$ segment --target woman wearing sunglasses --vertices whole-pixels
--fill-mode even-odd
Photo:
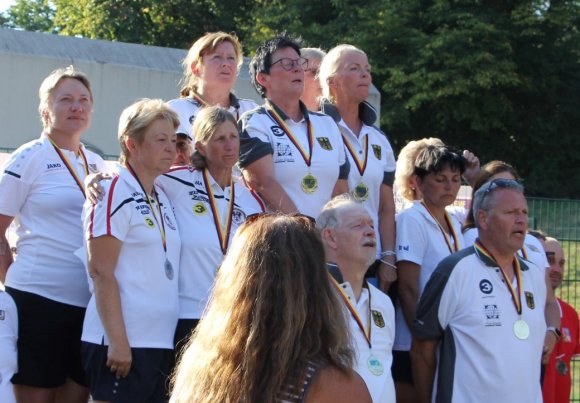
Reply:
[[[410,357],[411,339],[410,329],[415,318],[418,301],[429,278],[441,260],[464,247],[460,223],[445,208],[454,202],[461,185],[461,176],[465,170],[466,162],[464,158],[458,151],[443,145],[427,145],[418,153],[414,162],[413,177],[421,198],[414,201],[412,206],[397,214],[397,231],[396,235],[399,303],[396,308],[396,330],[393,350],[393,377],[395,382],[398,401],[417,401],[416,390],[413,384],[412,370]]]
[[[271,210],[287,213],[299,212],[316,218],[325,204],[333,195],[347,192],[348,163],[345,157],[344,145],[336,124],[330,117],[309,111],[300,100],[304,89],[304,69],[308,68],[308,61],[300,55],[300,46],[287,36],[279,36],[267,41],[258,48],[250,64],[250,74],[253,85],[265,100],[265,105],[243,115],[239,123],[242,130],[240,160],[240,166],[248,185],[260,194]]]

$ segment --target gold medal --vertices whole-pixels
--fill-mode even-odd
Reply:
[[[384,372],[384,368],[381,361],[375,357],[371,354],[368,359],[367,362],[367,366],[369,370],[373,375],[377,376],[381,376]]]
[[[308,173],[308,174],[304,176],[301,182],[301,187],[304,192],[308,194],[313,194],[311,193],[317,192],[316,191],[318,187],[318,182],[315,176],[314,176],[310,173]]]
[[[362,202],[366,201],[368,198],[368,194],[369,190],[365,183],[361,181],[354,189],[352,192],[353,196],[357,201]]]
[[[521,340],[525,340],[529,337],[530,331],[530,329],[528,325],[524,320],[520,319],[519,319],[514,323],[513,328],[513,330],[516,337]]]

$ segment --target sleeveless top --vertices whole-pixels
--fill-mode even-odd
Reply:
[[[316,374],[321,368],[322,366],[319,364],[309,361],[307,365],[306,376],[298,394],[295,393],[295,389],[294,385],[290,384],[284,385],[279,393],[278,392],[277,401],[279,403],[303,403],[314,378]]]

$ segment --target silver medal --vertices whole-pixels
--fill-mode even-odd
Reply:
[[[171,262],[167,259],[166,258],[164,266],[166,277],[170,280],[172,280],[174,277],[174,273],[173,268]]]
[[[521,340],[525,340],[529,337],[530,331],[530,329],[528,325],[524,320],[520,319],[519,319],[514,323],[513,328],[513,330],[516,337]]]

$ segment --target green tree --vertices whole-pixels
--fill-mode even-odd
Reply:
[[[3,16],[0,16],[0,26],[21,28],[29,31],[46,32],[56,33],[57,31],[53,25],[53,21],[55,10],[51,1],[47,0],[16,0]]]

